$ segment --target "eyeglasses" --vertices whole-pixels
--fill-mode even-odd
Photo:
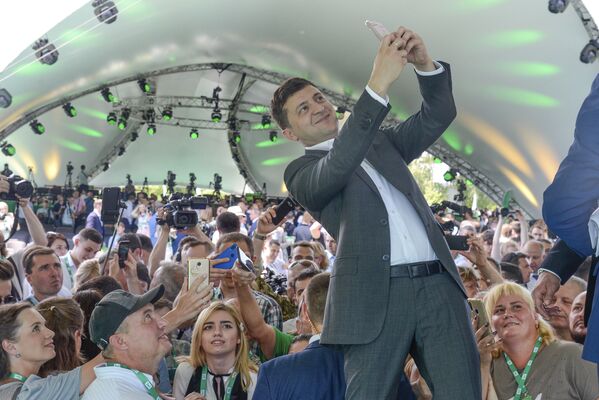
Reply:
[[[8,295],[4,297],[0,297],[0,304],[12,304],[16,302],[16,298],[15,297],[11,295]]]

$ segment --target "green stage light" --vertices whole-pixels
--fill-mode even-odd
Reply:
[[[45,133],[45,128],[43,124],[37,121],[37,119],[35,119],[29,124],[34,133],[40,135],[44,133]]]
[[[233,141],[237,144],[241,142],[241,136],[239,131],[235,131],[234,133],[233,131]]]
[[[173,112],[171,108],[165,108],[162,112],[162,119],[165,121],[170,121],[173,117]]]
[[[198,130],[194,128],[190,131],[189,135],[191,139],[197,139],[199,138],[199,134]]]
[[[277,133],[277,131],[272,130],[269,134],[269,138],[271,142],[277,142],[278,138]]]
[[[107,123],[112,126],[116,125],[117,121],[117,116],[115,112],[111,112],[107,115],[106,119]]]
[[[148,135],[152,136],[156,134],[157,131],[156,127],[157,126],[153,124],[149,124],[146,131]]]
[[[2,146],[1,150],[4,155],[7,156],[11,157],[15,155],[16,154],[16,150],[14,146],[5,142]]]
[[[116,102],[116,98],[111,92],[109,88],[104,88],[103,90],[102,88],[101,94],[103,98],[106,102],[112,103]]]
[[[75,107],[69,102],[63,105],[63,109],[67,116],[71,118],[76,117],[77,115],[77,111]]]
[[[443,177],[446,182],[451,182],[455,180],[457,173],[454,169],[449,169],[443,176]]]
[[[222,114],[220,110],[220,109],[215,107],[211,115],[211,118],[212,122],[217,123],[221,122],[222,118]]]
[[[264,129],[270,129],[271,125],[271,116],[267,114],[266,114],[262,116],[261,124]]]
[[[150,94],[151,92],[151,86],[147,81],[146,79],[140,79],[139,81],[138,79],[138,84],[141,90],[146,94]]]
[[[127,126],[127,121],[125,119],[121,118],[120,118],[118,122],[118,128],[121,130],[125,130]]]

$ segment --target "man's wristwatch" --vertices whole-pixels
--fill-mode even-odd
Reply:
[[[255,239],[262,240],[262,241],[266,240],[267,236],[268,235],[261,234],[257,232],[255,232],[253,238]]]

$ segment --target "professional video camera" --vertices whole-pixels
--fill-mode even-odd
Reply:
[[[29,198],[33,195],[34,189],[32,183],[29,181],[24,179],[18,175],[14,174],[8,177],[9,186],[10,184],[8,193],[4,193],[0,194],[0,199],[5,200],[17,200],[17,195],[22,198]]]
[[[209,202],[207,197],[193,196],[185,196],[180,193],[175,193],[169,197],[169,202],[164,207],[166,211],[165,219],[160,219],[156,222],[160,225],[166,224],[177,229],[184,229],[193,227],[199,223],[198,216],[195,210],[200,209],[205,209],[208,205]]]
[[[287,290],[287,278],[285,275],[277,274],[273,271],[268,269],[264,269],[262,273],[262,277],[264,280],[271,288],[275,293],[281,295],[286,294]]]

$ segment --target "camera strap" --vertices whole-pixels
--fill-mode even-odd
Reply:
[[[15,217],[13,220],[13,224],[9,235],[7,238],[4,238],[4,243],[8,242],[13,236],[16,232],[18,227],[18,217],[19,205],[18,200],[17,200],[14,213]]]

